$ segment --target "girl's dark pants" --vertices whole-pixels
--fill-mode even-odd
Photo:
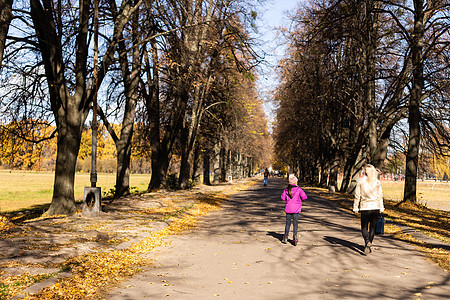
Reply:
[[[291,224],[291,220],[293,220],[293,232],[294,238],[297,236],[298,228],[299,213],[286,213],[286,217],[285,234],[284,234],[287,238],[288,236]]]
[[[361,213],[361,230],[366,246],[369,242],[372,243],[375,235],[377,219],[378,219],[378,214],[379,216],[381,210],[378,209],[374,210],[362,210]]]

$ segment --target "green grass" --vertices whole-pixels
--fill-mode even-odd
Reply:
[[[0,213],[26,209],[51,203],[53,188],[54,172],[48,172],[14,171],[4,170],[0,170]],[[84,187],[90,186],[90,174],[86,173],[77,173],[75,177],[75,186],[74,191],[76,200],[81,200],[84,193]],[[150,175],[132,174],[130,178],[130,185],[133,191],[140,192],[145,191],[148,185],[150,179]],[[114,188],[115,182],[115,174],[98,174],[97,184],[102,190],[102,194],[109,191]]]

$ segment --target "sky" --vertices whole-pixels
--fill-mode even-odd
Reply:
[[[268,118],[269,130],[274,117],[274,105],[270,101],[270,94],[276,86],[278,81],[276,70],[277,63],[283,56],[285,49],[282,38],[276,28],[281,26],[286,27],[290,27],[290,21],[288,17],[288,13],[293,13],[297,7],[299,1],[295,0],[268,0],[259,15],[258,32],[263,40],[262,45],[262,50],[266,53],[265,57],[266,63],[260,68],[259,73],[258,87],[260,95],[263,101],[264,110]]]

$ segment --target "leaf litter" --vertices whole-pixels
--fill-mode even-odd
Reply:
[[[7,299],[19,295],[26,299],[79,299],[100,298],[103,291],[140,272],[144,266],[151,264],[151,260],[144,255],[157,247],[166,245],[167,237],[195,229],[199,218],[213,211],[221,208],[221,203],[231,194],[242,190],[255,183],[255,179],[220,187],[222,189],[219,193],[206,186],[202,191],[195,190],[170,192],[162,191],[145,198],[145,194],[137,196],[134,200],[129,198],[116,202],[117,209],[108,211],[105,217],[90,223],[80,216],[57,216],[57,218],[40,218],[29,220],[17,226],[5,217],[0,215],[0,231],[2,235],[0,242],[10,239],[22,239],[28,250],[55,251],[67,248],[86,248],[86,244],[92,243],[93,247],[84,250],[82,254],[69,257],[60,262],[48,263],[29,263],[20,257],[27,254],[22,252],[16,257],[0,264],[0,299]],[[137,227],[134,233],[142,233],[142,226],[152,227],[157,222],[166,224],[162,229],[154,230],[148,229],[144,238],[127,238],[116,236],[119,228],[129,234],[125,229],[129,227]],[[55,283],[32,294],[23,292],[27,287],[53,277],[57,279]],[[66,236],[61,243],[44,245],[38,238],[47,237],[53,238],[65,231]],[[32,274],[26,271],[31,267],[43,269],[48,268],[57,268],[58,272]],[[13,268],[23,270],[22,274],[12,275],[5,271]],[[52,229],[52,233],[45,233],[44,229]],[[39,240],[28,243],[34,237]],[[12,228],[21,229],[10,233]],[[117,250],[123,244],[128,245]],[[90,233],[82,235],[82,231]],[[69,275],[59,276],[63,273]]]

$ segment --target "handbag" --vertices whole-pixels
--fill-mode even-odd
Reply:
[[[385,220],[384,216],[381,212],[378,217],[376,225],[376,229],[375,233],[378,234],[384,234],[384,230]]]

